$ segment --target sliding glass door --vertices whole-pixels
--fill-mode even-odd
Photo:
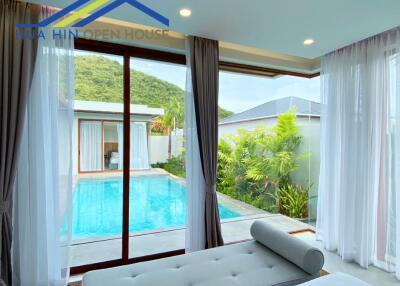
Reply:
[[[135,171],[131,172],[130,181],[129,245],[129,257],[133,258],[174,251],[185,248],[186,187],[185,182],[185,157],[183,129],[184,119],[184,92],[186,77],[186,66],[150,60],[131,58],[130,63],[130,70],[131,92],[130,101],[133,114],[135,109],[142,112],[133,116],[134,122],[131,126],[130,155],[130,164]],[[151,115],[145,122],[136,122],[146,115]]]
[[[90,269],[104,262],[120,265],[137,258],[182,250],[185,246],[186,189],[185,182],[185,157],[183,129],[184,113],[184,89],[186,78],[186,66],[123,56],[83,51],[76,51],[76,82],[74,158],[76,163],[74,170],[76,188],[73,205],[74,213],[73,228],[72,266],[76,269]]]
[[[217,188],[220,204],[229,206],[233,212],[226,216],[222,215],[222,231],[224,239],[228,243],[251,238],[249,228],[253,220],[263,220],[284,231],[312,235],[312,228],[316,220],[317,195],[319,178],[320,122],[320,96],[319,77],[307,78],[275,74],[268,76],[258,76],[234,72],[220,71],[219,116],[219,140],[217,182]]]
[[[76,95],[74,105],[74,125],[73,152],[74,166],[73,170],[75,189],[73,197],[72,267],[103,262],[122,258],[123,191],[124,184],[122,178],[122,173],[113,176],[106,172],[112,170],[122,170],[121,158],[119,154],[120,147],[118,127],[123,121],[123,57],[109,54],[80,51],[76,51],[75,58]]]

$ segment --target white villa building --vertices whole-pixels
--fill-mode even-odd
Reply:
[[[122,170],[123,160],[122,148],[123,142],[123,104],[117,103],[82,101],[76,100],[74,110],[73,145],[73,171],[74,175],[81,173],[90,173]],[[164,110],[159,108],[152,108],[145,105],[139,105],[133,104],[130,106],[131,114],[131,124],[130,128],[131,138],[131,169],[149,169],[152,162],[158,158],[151,158],[151,154],[152,146],[150,138],[150,125],[155,118],[164,114]]]

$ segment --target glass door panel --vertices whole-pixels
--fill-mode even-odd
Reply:
[[[184,119],[184,89],[186,82],[186,66],[134,58],[130,61],[131,73],[131,91],[130,164],[131,169],[130,186],[130,226],[129,257],[139,257],[181,249],[185,248],[186,187],[185,182],[185,158],[183,129]]]
[[[319,77],[310,79],[283,75],[272,77],[252,75],[220,71],[219,114],[219,143],[217,181],[217,188],[222,224],[222,231],[225,242],[232,242],[251,238],[249,230],[252,221],[260,219],[275,225],[284,231],[299,231],[309,228],[308,223],[314,224],[316,217],[316,206],[319,175],[319,144],[320,104]]]
[[[73,172],[74,176],[75,191],[73,195],[73,213],[72,254],[71,266],[78,266],[118,259],[122,257],[122,217],[123,195],[122,165],[120,161],[121,139],[123,130],[119,128],[123,119],[123,57],[83,51],[75,51],[75,84],[76,94],[75,99],[73,152],[74,164]]]

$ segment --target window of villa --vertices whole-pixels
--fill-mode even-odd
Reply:
[[[308,224],[313,225],[316,219],[316,209],[319,174],[319,139],[320,105],[319,76],[311,79],[284,75],[268,77],[221,71],[220,76],[219,111],[219,151],[218,155],[217,188],[220,203],[233,211],[226,219],[222,216],[222,232],[226,243],[250,239],[249,227],[254,219],[261,219],[267,221],[286,231],[295,232],[310,228]]]

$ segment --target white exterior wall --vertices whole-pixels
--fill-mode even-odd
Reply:
[[[220,124],[219,127],[218,132],[219,132],[218,136],[219,140],[225,136],[227,134],[236,134],[238,129],[242,129],[250,131],[252,131],[258,127],[258,126],[263,125],[267,127],[271,127],[275,125],[276,125],[277,119],[275,118],[267,118],[265,119],[255,120],[249,121],[245,121],[227,124]]]
[[[167,161],[168,157],[168,136],[150,136],[150,144],[151,148],[150,153],[150,163],[152,164],[159,163],[163,163]],[[183,136],[178,134],[179,135],[172,134],[171,139],[171,150],[172,156],[178,156],[182,153],[183,143]]]
[[[150,154],[150,164],[154,164],[160,162],[166,162],[168,158],[168,137],[166,136],[151,136],[150,139],[150,147],[151,145]]]
[[[299,129],[300,133],[303,137],[299,152],[310,154],[309,158],[301,162],[299,168],[293,175],[293,179],[295,183],[304,184],[304,185],[311,184],[312,186],[309,193],[310,198],[316,197],[310,200],[309,211],[309,217],[314,219],[317,215],[317,200],[320,168],[320,122],[319,118],[315,118],[309,119],[303,118],[298,121]]]
[[[318,192],[320,157],[320,118],[309,118],[301,117],[296,119],[299,127],[299,131],[303,138],[302,143],[299,149],[299,153],[309,153],[310,155],[308,159],[301,161],[298,169],[292,176],[294,183],[306,185],[310,182],[312,185],[310,192],[310,197],[316,196]],[[252,131],[263,123],[267,128],[272,127],[277,124],[277,118],[267,118],[265,119],[239,122],[219,125],[219,139],[223,138],[225,134],[236,134],[238,129],[242,129]],[[310,200],[310,208],[309,213],[310,218],[316,218],[317,198]]]

